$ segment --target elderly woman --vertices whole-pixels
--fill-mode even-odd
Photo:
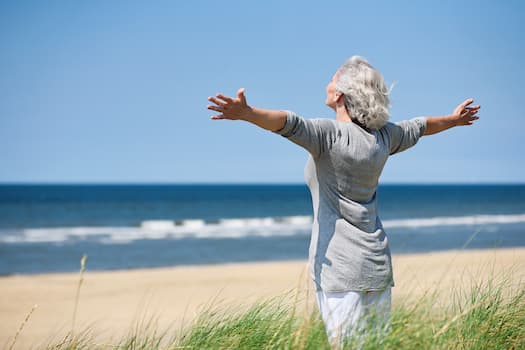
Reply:
[[[235,99],[221,94],[208,98],[213,104],[208,109],[218,112],[212,119],[244,120],[281,135],[310,152],[305,171],[305,177],[312,196],[314,218],[309,253],[310,274],[316,287],[319,310],[324,322],[329,340],[334,347],[342,346],[345,338],[364,328],[385,329],[389,317],[391,300],[391,288],[394,284],[388,239],[377,212],[377,190],[379,177],[389,156],[407,149],[415,144],[421,136],[434,134],[456,126],[471,125],[477,118],[478,106],[470,106],[474,100],[468,98],[448,116],[421,117],[395,123],[389,123],[389,96],[382,75],[362,57],[353,56],[339,68],[326,88],[326,104],[335,111],[335,119],[306,119],[290,111],[270,110],[258,108],[248,105],[242,88]]]

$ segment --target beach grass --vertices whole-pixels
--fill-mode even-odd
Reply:
[[[361,335],[350,339],[344,348],[349,349],[465,349],[525,349],[525,289],[521,281],[513,280],[511,273],[481,281],[473,279],[464,283],[462,287],[454,289],[444,297],[434,292],[430,292],[421,297],[408,298],[393,305],[389,330],[386,335],[365,330]],[[183,329],[158,331],[154,318],[142,321],[120,340],[101,343],[94,342],[94,329],[88,328],[76,333],[71,332],[62,341],[40,347],[47,349],[208,349],[330,349],[322,321],[315,307],[307,302],[307,296],[301,296],[295,291],[278,297],[262,300],[246,307],[242,307],[214,302],[204,306],[197,317]]]

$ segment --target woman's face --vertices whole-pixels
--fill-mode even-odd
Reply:
[[[338,96],[337,96],[335,87],[336,75],[335,73],[331,80],[326,87],[326,99],[325,104],[331,108],[335,110],[336,108],[336,104]]]

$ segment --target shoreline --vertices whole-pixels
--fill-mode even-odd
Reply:
[[[276,263],[286,263],[305,262],[307,259],[298,259],[294,258],[290,259],[260,260],[234,261],[227,261],[214,263],[192,264],[191,263],[185,264],[160,266],[144,267],[119,268],[111,269],[96,269],[90,270],[89,265],[90,258],[87,254],[87,265],[85,273],[98,273],[109,272],[111,273],[141,271],[149,271],[184,268],[201,267],[209,267],[235,265],[255,264]],[[521,249],[525,250],[525,246],[508,246],[510,247],[486,248],[475,248],[453,249],[434,250],[430,251],[410,252],[392,253],[392,256],[406,256],[432,254],[469,252],[474,251],[485,251]],[[80,269],[80,264],[81,256],[78,257],[79,266],[78,270],[50,271],[19,273],[17,272],[5,274],[0,274],[0,279],[11,277],[25,276],[32,277],[52,275],[65,275],[78,274]]]
[[[300,296],[310,307],[314,306],[313,289],[308,276],[306,260],[266,261],[148,268],[125,270],[101,270],[89,271],[89,257],[80,290],[74,329],[81,330],[91,326],[98,340],[103,341],[112,336],[118,337],[128,333],[138,321],[154,318],[159,329],[178,329],[189,324],[194,317],[206,306],[218,306],[236,309],[248,306],[258,300],[294,293]],[[444,251],[393,255],[394,275],[393,304],[418,300],[433,291],[443,294],[438,304],[445,306],[451,301],[451,293],[467,289],[477,280],[488,280],[511,274],[513,287],[523,288],[525,280],[525,247],[512,248]],[[17,339],[15,348],[28,348],[32,346],[44,346],[53,339],[58,342],[71,328],[76,294],[79,282],[79,272],[58,272],[58,273],[24,274],[0,276],[0,289],[4,297],[0,300],[0,345],[8,346],[22,323],[34,305],[38,304]]]

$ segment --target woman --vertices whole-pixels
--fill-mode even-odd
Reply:
[[[449,116],[421,117],[397,123],[389,123],[389,96],[382,75],[362,57],[353,56],[339,68],[326,88],[326,104],[335,111],[335,119],[306,119],[290,111],[270,110],[248,106],[243,89],[238,90],[237,99],[220,94],[208,98],[213,104],[208,109],[218,112],[212,119],[244,120],[283,136],[307,150],[310,154],[305,171],[305,177],[312,196],[314,218],[309,253],[310,273],[316,287],[318,304],[330,342],[335,347],[341,346],[346,338],[364,327],[385,330],[390,313],[391,289],[394,285],[391,258],[387,237],[377,213],[376,193],[380,174],[389,156],[413,146],[421,136],[434,134],[456,126],[474,124],[480,106],[470,106],[474,100],[468,99],[461,104]]]

